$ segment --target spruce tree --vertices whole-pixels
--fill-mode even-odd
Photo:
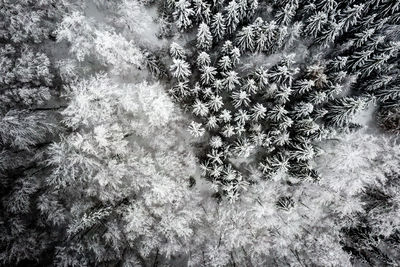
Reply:
[[[199,26],[197,36],[197,46],[199,49],[206,50],[206,51],[212,48],[212,36],[209,28],[207,24],[203,22]]]
[[[217,42],[223,39],[226,30],[225,19],[222,13],[218,12],[219,13],[214,14],[212,19],[211,28],[212,33]]]

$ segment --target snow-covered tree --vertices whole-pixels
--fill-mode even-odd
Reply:
[[[184,48],[182,46],[175,42],[172,42],[170,46],[170,54],[173,58],[185,60],[186,58],[186,54]]]
[[[193,105],[193,112],[195,115],[204,117],[209,113],[209,109],[207,105],[199,100],[200,99],[196,99]]]
[[[182,31],[183,30],[191,27],[192,25],[192,18],[194,14],[194,10],[192,9],[191,4],[189,1],[185,0],[180,0],[175,2],[175,7],[173,15],[176,22],[177,27]]]
[[[317,12],[317,13],[308,18],[305,28],[306,29],[304,29],[307,34],[312,36],[315,37],[322,31],[324,25],[327,21],[327,14],[323,12]]]
[[[202,84],[209,85],[213,82],[217,73],[216,68],[211,66],[203,66],[201,69],[202,74],[201,75],[200,82],[201,80]]]
[[[203,22],[199,26],[197,36],[197,47],[200,49],[204,50],[208,50],[211,48],[212,44],[212,36],[209,28],[207,24]]]
[[[48,170],[42,164],[46,159],[43,152],[51,141],[60,130],[58,123],[57,111],[60,107],[57,96],[59,95],[59,77],[54,61],[53,48],[55,39],[54,32],[57,25],[62,18],[66,9],[66,3],[62,1],[3,1],[0,5],[0,37],[2,41],[0,48],[0,186],[0,266],[35,265],[46,260],[48,251],[51,247],[53,241],[60,238],[45,221],[41,218],[39,205],[44,191],[43,178]],[[66,52],[63,48],[59,48],[60,55]],[[54,212],[54,218],[58,215]]]
[[[355,5],[344,10],[342,15],[339,21],[343,28],[341,29],[344,31],[348,31],[349,28],[357,23],[358,20],[361,16],[365,6],[364,4],[359,4],[361,5]]]
[[[200,137],[205,134],[205,129],[203,128],[201,123],[193,122],[192,122],[189,127],[189,133],[195,137]]]
[[[169,255],[180,248],[175,245],[191,236],[192,231],[190,224],[196,221],[194,209],[185,210],[186,203],[195,203],[188,200],[195,196],[188,189],[187,184],[190,172],[194,170],[194,158],[176,145],[177,111],[159,84],[119,84],[106,76],[98,76],[71,86],[67,92],[71,102],[63,112],[64,122],[73,132],[52,145],[48,151],[50,157],[48,164],[54,168],[47,179],[47,184],[56,191],[62,190],[62,194],[57,195],[61,202],[73,201],[66,209],[68,219],[65,231],[65,238],[69,241],[56,248],[61,256],[56,259],[57,264],[68,264],[68,257],[63,255],[78,245],[81,249],[75,252],[75,259],[88,264],[99,264],[103,262],[129,262],[129,254],[146,259],[154,252]],[[171,216],[176,212],[180,214],[179,218]],[[129,253],[119,253],[127,249]],[[140,239],[141,245],[135,246]],[[174,145],[177,150],[170,150]],[[106,247],[111,251],[104,252]]]
[[[325,115],[325,119],[330,123],[337,126],[344,126],[350,123],[356,113],[359,112],[365,108],[367,103],[365,99],[361,98],[343,97],[345,98],[338,99],[333,102],[327,106],[328,113]]]
[[[212,95],[210,101],[209,99],[208,105],[213,111],[217,111],[221,109],[224,104],[222,97],[219,95]]]
[[[181,59],[173,59],[173,65],[171,65],[170,69],[172,73],[173,77],[177,78],[178,80],[183,81],[187,80],[191,74],[190,65],[185,61]]]
[[[210,21],[211,12],[210,8],[210,4],[206,3],[201,0],[194,0],[193,3],[194,18],[198,21],[203,22],[208,24]]]
[[[257,52],[271,51],[273,47],[273,43],[276,39],[278,34],[277,30],[278,26],[277,26],[275,21],[271,21],[261,26],[258,34],[256,34],[255,45],[256,43],[255,48]]]
[[[223,38],[225,34],[226,29],[225,22],[226,24],[225,19],[222,13],[219,12],[214,15],[213,16],[211,26],[211,31],[213,35],[217,42]]]
[[[223,71],[227,71],[231,69],[233,64],[232,61],[229,56],[223,56],[218,62],[218,67]]]
[[[241,106],[247,106],[250,104],[250,100],[249,95],[246,91],[236,91],[232,93],[232,101],[236,109],[237,108]]]
[[[83,62],[87,56],[91,56],[97,59],[100,64],[111,67],[113,71],[117,73],[130,71],[134,67],[138,68],[142,65],[143,59],[143,54],[131,39],[129,42],[124,36],[115,32],[101,29],[97,29],[93,20],[89,19],[80,12],[77,11],[65,17],[57,29],[57,38],[59,42],[66,41],[71,44],[70,53],[73,53],[78,61]]]
[[[226,14],[226,20],[227,32],[230,34],[232,34],[236,29],[240,21],[239,7],[238,3],[234,0],[231,0],[225,8]]]
[[[286,4],[281,10],[279,10],[275,16],[275,19],[276,17],[278,23],[282,25],[287,25],[290,23],[296,12],[297,6],[298,8],[298,3],[296,2]]]
[[[239,47],[241,50],[242,51],[247,51],[245,50],[253,51],[254,47],[254,30],[253,26],[245,26],[247,27],[243,27],[241,31],[239,31],[236,37],[236,42]]]
[[[198,56],[196,61],[199,68],[206,66],[209,66],[211,64],[211,60],[210,56],[206,52],[202,51]]]
[[[267,110],[262,104],[258,103],[252,107],[252,116],[253,120],[257,121],[261,119],[265,118]]]
[[[226,85],[227,90],[231,91],[237,86],[235,85],[240,85],[241,83],[239,79],[238,73],[234,71],[230,71],[224,74],[224,80],[223,80],[225,87]]]

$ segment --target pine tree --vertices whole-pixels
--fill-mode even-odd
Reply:
[[[195,137],[202,137],[205,132],[204,128],[203,128],[201,123],[192,122],[189,127],[189,131],[191,135],[193,135]]]
[[[276,45],[275,50],[279,48],[283,48],[287,40],[289,34],[288,33],[288,27],[284,26],[282,26],[281,28],[280,26],[278,33],[278,37],[276,41]]]
[[[266,115],[267,109],[262,104],[258,103],[251,108],[252,112],[252,119],[256,121],[261,120],[259,119],[264,119]]]
[[[253,94],[257,92],[258,90],[258,86],[257,88],[256,81],[254,79],[250,78],[251,79],[246,79],[245,83],[243,85],[243,89],[250,93],[251,94]]]
[[[291,111],[293,119],[298,119],[303,118],[308,116],[312,113],[314,108],[312,104],[311,103],[301,102],[294,106],[292,113]]]
[[[338,3],[334,0],[323,0],[317,3],[317,9],[322,11],[328,14],[332,12],[334,12],[338,5]]]
[[[322,31],[323,27],[327,21],[327,17],[326,13],[322,12],[317,12],[317,13],[313,15],[309,18],[308,19],[304,30],[306,34],[315,37]]]
[[[247,16],[248,18],[252,18],[254,15],[259,6],[259,4],[258,0],[252,0],[248,1],[250,4],[248,9],[247,10]]]
[[[221,92],[223,90],[224,86],[223,80],[221,79],[216,79],[213,84],[213,87],[217,93]]]
[[[185,51],[182,46],[174,42],[170,44],[170,54],[173,58],[185,60],[186,59],[186,55]]]
[[[189,86],[187,81],[180,81],[174,86],[170,89],[170,92],[177,97],[184,97],[190,94],[190,91]]]
[[[363,31],[364,32],[359,32],[355,34],[355,40],[356,38],[355,47],[359,48],[363,46],[367,41],[370,38],[374,35],[375,31],[375,29],[373,28],[369,28]]]
[[[225,9],[226,13],[226,20],[227,32],[228,34],[232,34],[236,29],[240,21],[239,16],[239,6],[235,0],[233,0],[229,2]]]
[[[296,82],[294,86],[295,90],[299,93],[297,94],[304,94],[310,92],[315,85],[315,82],[312,80],[300,80]]]
[[[228,124],[226,124],[222,129],[222,130],[221,134],[227,138],[229,138],[235,135],[235,129],[232,125]]]
[[[234,121],[242,125],[246,124],[250,119],[250,116],[246,110],[240,109],[234,114]]]
[[[219,12],[215,14],[214,13],[211,25],[211,30],[213,35],[217,42],[223,39],[226,30],[225,19],[222,13]]]
[[[233,45],[231,41],[230,40],[226,40],[223,45],[221,49],[221,53],[225,56],[229,55],[233,48]]]
[[[209,109],[207,105],[198,99],[196,99],[193,105],[193,113],[198,116],[204,117],[209,114]]]
[[[288,49],[292,47],[295,42],[299,39],[303,30],[303,26],[304,26],[302,22],[295,22],[292,26],[289,31],[289,34],[287,42],[285,44],[285,49]]]
[[[350,27],[355,25],[357,23],[361,16],[364,10],[365,6],[364,4],[359,4],[361,5],[354,5],[353,7],[349,7],[343,11],[343,14],[340,19],[339,22],[342,26],[343,27],[342,30],[346,32],[348,31]]]
[[[208,24],[210,22],[210,18],[211,14],[210,5],[207,3],[205,3],[201,0],[194,0],[193,2],[194,18],[199,22],[203,22]]]
[[[170,69],[172,73],[173,77],[177,78],[180,81],[184,81],[188,79],[188,78],[191,74],[190,66],[188,63],[181,59],[173,59],[173,65],[171,65]]]
[[[245,26],[247,27],[243,27],[241,31],[239,31],[236,37],[236,42],[239,47],[241,50],[242,51],[247,51],[245,50],[253,51],[254,49],[254,30],[253,26]]]
[[[204,66],[209,66],[211,64],[211,60],[210,56],[205,52],[203,51],[198,55],[197,60],[197,64],[199,68],[203,67]]]
[[[231,69],[232,68],[232,64],[233,64],[229,56],[223,56],[218,62],[218,67],[224,72],[225,72]]]
[[[268,79],[269,77],[268,70],[262,67],[258,68],[257,68],[254,74],[255,81],[256,81],[258,86],[260,89],[264,89],[269,83]]]
[[[239,78],[238,73],[234,71],[228,71],[228,72],[224,74],[224,78],[223,82],[228,91],[232,91],[236,86],[241,84]]]
[[[356,98],[346,97],[337,100],[333,102],[327,106],[328,113],[325,115],[325,119],[330,123],[336,126],[344,126],[349,124],[354,115],[358,112],[362,110],[366,107],[366,100],[362,98]]]
[[[230,56],[230,58],[232,62],[232,66],[236,66],[240,61],[240,58],[241,54],[239,48],[235,47],[233,47],[229,54]]]
[[[238,6],[239,20],[242,21],[244,20],[246,16],[246,12],[248,8],[248,0],[238,0]]]
[[[296,12],[297,7],[298,3],[296,3],[297,5],[296,5],[292,3],[288,3],[280,10],[276,13],[275,17],[278,23],[282,25],[289,25]]]
[[[232,118],[231,111],[225,109],[223,110],[222,111],[220,115],[220,119],[226,123],[231,121]]]
[[[316,42],[320,44],[324,47],[327,47],[334,42],[336,38],[340,35],[341,30],[343,26],[343,24],[342,23],[338,23],[333,21],[329,21],[327,26],[326,27],[327,29],[321,31],[320,36],[316,38]]]
[[[216,68],[211,66],[203,66],[201,69],[201,75],[200,80],[202,84],[206,85],[210,85],[214,82],[215,78],[215,76],[217,73]]]
[[[348,66],[351,66],[351,70],[355,70],[359,68],[367,62],[373,53],[375,51],[371,50],[365,50],[363,51],[358,51],[353,53],[353,54],[348,61]]]
[[[177,27],[182,31],[191,27],[192,26],[192,22],[191,18],[194,14],[194,12],[189,1],[184,0],[180,0],[176,2],[175,3],[175,7],[173,15],[175,20],[176,20]]]
[[[278,26],[277,26],[275,21],[273,20],[261,26],[260,32],[257,37],[256,40],[256,50],[259,52],[263,52],[265,51],[272,52],[272,48],[274,43],[278,36]]]
[[[284,118],[288,113],[288,112],[284,107],[279,105],[276,105],[270,109],[267,114],[268,119],[273,121],[275,122],[282,121]]]
[[[237,91],[232,93],[232,97],[233,103],[235,108],[239,108],[241,106],[248,106],[250,103],[250,99],[248,93],[245,91]]]
[[[253,153],[255,148],[253,144],[246,138],[244,137],[245,138],[241,138],[236,141],[233,149],[235,154],[239,157],[242,157],[247,158]]]
[[[222,100],[222,97],[218,95],[212,95],[210,101],[209,99],[208,106],[214,111],[218,111],[223,107],[224,103]]]
[[[292,91],[291,87],[285,85],[281,85],[283,86],[280,86],[276,93],[275,97],[274,95],[275,102],[282,105],[286,104],[289,100],[293,90]]]
[[[303,161],[307,161],[313,159],[315,153],[312,145],[311,144],[306,142],[307,143],[297,144],[293,146],[293,150],[291,152],[291,157],[295,160],[299,162]]]
[[[207,128],[210,129],[214,129],[218,128],[218,118],[215,116],[213,115],[208,117],[208,121],[206,125]]]
[[[209,28],[208,25],[203,22],[199,26],[197,36],[197,46],[198,48],[203,50],[207,50],[211,49],[212,43],[212,36]]]

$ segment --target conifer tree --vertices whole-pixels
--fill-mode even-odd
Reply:
[[[223,56],[218,62],[218,66],[221,70],[225,72],[226,71],[230,70],[231,69],[233,64],[232,61],[229,56]]]
[[[240,58],[241,54],[239,48],[235,47],[233,47],[229,54],[230,56],[231,62],[232,60],[232,65],[235,66],[240,62]]]
[[[327,17],[326,13],[322,12],[319,12],[313,15],[309,18],[308,19],[304,30],[307,34],[312,36],[315,37],[322,31],[324,25],[327,21]]]
[[[194,18],[199,22],[203,22],[207,24],[210,22],[210,17],[211,13],[210,6],[208,3],[205,3],[201,0],[196,0],[192,2],[194,3],[193,4]]]
[[[254,47],[254,30],[253,26],[245,26],[247,27],[243,27],[241,31],[239,31],[236,37],[236,42],[241,51],[247,51],[245,50],[253,51]]]
[[[210,49],[212,45],[212,36],[209,28],[207,24],[203,22],[199,26],[197,36],[197,46],[199,49],[206,50],[206,51]]]
[[[190,134],[194,136],[195,137],[201,137],[205,133],[205,129],[203,128],[201,123],[193,122],[190,125],[188,131],[189,129]]]
[[[347,30],[348,32],[349,28],[357,23],[361,16],[363,11],[364,11],[365,5],[363,4],[359,4],[361,5],[355,5],[351,7],[349,7],[343,11],[343,14],[340,19],[339,22],[342,26],[343,27],[342,30],[346,32]]]
[[[237,91],[232,93],[233,105],[234,103],[235,108],[237,108],[241,106],[248,106],[250,102],[249,94],[245,91]]]
[[[286,4],[281,10],[279,10],[275,16],[275,19],[276,17],[278,23],[282,25],[288,25],[291,21],[295,14],[297,7],[296,3],[292,3],[294,2]]]
[[[252,116],[253,120],[257,121],[261,119],[264,119],[266,115],[267,110],[262,104],[258,103],[252,108],[253,115],[252,113]]]
[[[191,72],[190,67],[188,63],[181,59],[173,59],[173,65],[171,65],[170,70],[172,71],[172,75],[180,81],[186,81],[191,74]]]
[[[228,72],[224,74],[224,80],[223,82],[226,87],[228,91],[232,91],[236,86],[241,84],[239,78],[238,73],[234,71],[228,71]]]
[[[222,13],[218,12],[219,13],[214,14],[212,19],[211,28],[212,33],[217,42],[223,39],[226,30],[225,19]]]
[[[201,68],[201,72],[202,72],[200,80],[202,84],[207,85],[211,85],[215,79],[215,76],[217,72],[215,67],[209,66],[205,66]]]
[[[173,15],[176,21],[177,26],[181,31],[185,29],[190,28],[192,25],[192,17],[194,14],[194,12],[189,1],[185,0],[180,0],[175,3],[175,7]]]
[[[196,99],[193,105],[193,112],[195,115],[203,117],[207,115],[209,112],[208,106],[204,103],[198,99]]]
[[[229,2],[225,9],[226,11],[226,20],[227,32],[228,34],[232,34],[236,29],[238,24],[239,24],[240,20],[239,15],[240,17],[239,11],[239,7],[238,3],[234,0],[233,0]]]
[[[325,116],[326,120],[336,126],[344,126],[350,123],[354,115],[358,112],[362,110],[366,107],[366,100],[362,98],[357,98],[345,97],[335,101],[327,107],[328,112]]]
[[[183,48],[183,47],[178,44],[174,42],[170,44],[170,54],[173,58],[185,60],[186,58],[186,54]]]
[[[210,108],[211,109],[216,112],[217,111],[219,111],[222,107],[224,105],[222,97],[218,95],[212,95],[210,101],[209,99],[208,105]]]

